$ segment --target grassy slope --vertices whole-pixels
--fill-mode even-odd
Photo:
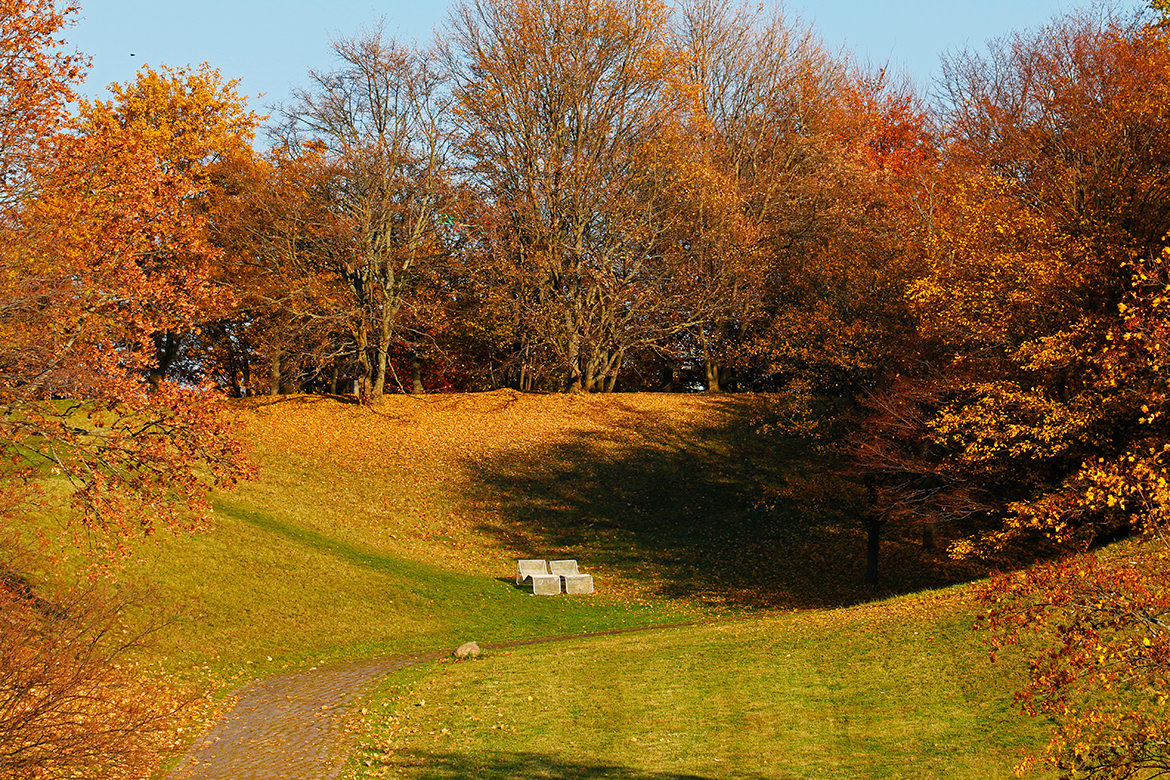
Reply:
[[[286,664],[431,647],[470,639],[490,641],[684,620],[716,609],[832,607],[880,596],[858,586],[865,540],[835,495],[816,512],[785,502],[784,495],[819,488],[806,472],[817,464],[790,442],[755,435],[758,411],[752,398],[643,395],[591,398],[500,393],[423,398],[394,397],[372,410],[314,396],[253,402],[245,411],[261,477],[216,501],[213,530],[196,536],[166,537],[143,546],[131,567],[133,577],[160,589],[165,603],[182,605],[178,620],[161,635],[161,655],[174,672],[206,664],[221,670],[272,657]],[[587,600],[533,599],[509,584],[516,558],[573,556],[598,580],[598,595]],[[892,533],[885,549],[892,582],[906,591],[946,582],[962,574]]]
[[[458,720],[419,720],[418,731],[460,730],[467,742],[405,742],[384,772],[412,774],[399,764],[424,754],[431,767],[418,777],[710,777],[928,776],[949,761],[996,770],[969,776],[1002,776],[1019,742],[1035,744],[1035,735],[1002,714],[1010,685],[996,669],[964,677],[965,661],[978,652],[963,611],[899,618],[882,604],[845,613],[825,611],[970,576],[918,548],[909,529],[891,529],[883,552],[891,589],[873,592],[858,586],[865,541],[836,486],[818,475],[825,465],[793,442],[756,435],[759,412],[753,399],[650,395],[580,398],[497,393],[469,396],[395,397],[373,410],[312,396],[256,401],[243,409],[261,477],[216,500],[213,529],[193,536],[165,536],[143,545],[126,573],[181,610],[159,636],[157,658],[170,673],[225,682],[325,660],[453,645],[467,639],[489,642],[674,622],[723,614],[739,621],[732,626],[590,640],[579,647],[537,646],[474,664],[410,670],[383,692],[376,709],[391,712],[419,689],[447,701],[476,686],[482,729]],[[541,599],[514,588],[510,580],[516,558],[575,556],[599,583],[594,597]],[[498,710],[515,733],[487,727],[496,696],[534,689],[568,699],[573,718],[552,719],[510,698]],[[950,637],[948,645],[919,644],[914,630]],[[376,735],[387,726],[374,721],[362,727]]]
[[[559,399],[492,394],[428,399],[393,398],[374,411],[319,398],[292,398],[253,406],[247,412],[260,478],[216,500],[212,530],[191,536],[166,536],[141,547],[129,570],[134,579],[160,589],[165,602],[182,606],[177,620],[160,635],[160,655],[175,673],[206,664],[221,673],[248,662],[298,665],[312,661],[406,651],[476,639],[487,641],[686,620],[702,611],[689,601],[656,599],[653,584],[598,567],[586,550],[530,534],[470,484],[475,459],[494,456],[513,457],[518,450],[561,437],[578,439],[606,429],[606,422],[593,420],[593,409]],[[590,600],[536,599],[511,583],[516,558],[574,555],[606,585]],[[702,405],[668,415],[703,413]]]
[[[969,604],[958,590],[943,594],[901,598],[863,607],[737,620],[730,623],[498,651],[473,662],[439,664],[426,672],[406,672],[389,681],[368,705],[363,746],[352,756],[346,778],[392,777],[425,780],[546,778],[635,780],[725,778],[1007,778],[1024,750],[1040,742],[1039,725],[1012,711],[1006,689],[1014,670],[1009,662],[993,666],[970,630]]]

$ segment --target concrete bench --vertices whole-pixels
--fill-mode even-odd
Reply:
[[[564,583],[564,593],[569,594],[589,594],[594,592],[593,579],[591,575],[579,573],[577,560],[550,561],[549,567],[552,574],[558,576]]]
[[[555,574],[550,574],[544,559],[518,560],[516,571],[516,583],[518,587],[531,579],[534,595],[559,595],[561,591],[561,577]]]

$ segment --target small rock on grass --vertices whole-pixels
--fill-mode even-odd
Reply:
[[[472,641],[463,644],[454,651],[454,655],[457,659],[476,658],[480,656],[482,651],[476,642]]]

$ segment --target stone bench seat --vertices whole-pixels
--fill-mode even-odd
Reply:
[[[541,559],[518,560],[516,571],[516,585],[520,586],[531,580],[534,595],[559,595],[561,591],[561,576],[549,573],[545,560]]]
[[[569,594],[590,594],[594,592],[592,575],[579,573],[577,560],[559,560],[549,562],[549,567],[552,574],[557,576],[564,582],[564,593]]]

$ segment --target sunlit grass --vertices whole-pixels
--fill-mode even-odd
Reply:
[[[215,497],[210,528],[194,534],[162,534],[140,542],[119,578],[151,592],[152,615],[166,617],[151,651],[154,664],[195,689],[226,692],[238,681],[325,662],[455,646],[470,639],[485,644],[718,618],[732,623],[493,652],[477,663],[420,666],[397,674],[369,707],[378,716],[357,726],[369,737],[355,770],[416,778],[604,777],[629,780],[742,777],[1005,777],[1023,745],[1035,747],[1037,728],[1010,713],[1011,677],[988,663],[961,602],[948,596],[942,611],[915,597],[882,598],[966,579],[974,573],[918,546],[910,528],[890,528],[884,549],[885,586],[870,590],[861,583],[865,539],[828,461],[801,441],[757,434],[760,409],[755,398],[653,395],[583,398],[502,393],[424,398],[393,397],[373,410],[313,396],[257,400],[239,408],[259,471],[258,479]],[[513,585],[516,559],[574,557],[597,580],[595,596],[539,598]]]
[[[174,675],[208,667],[216,674],[234,675],[244,666],[303,666],[327,660],[412,651],[470,640],[491,641],[675,622],[763,606],[789,608],[850,603],[947,580],[945,555],[930,557],[892,532],[887,549],[891,589],[871,592],[859,582],[864,540],[860,527],[838,504],[815,509],[783,501],[783,495],[809,486],[807,473],[822,465],[797,442],[755,434],[759,402],[749,397],[706,398],[655,394],[584,398],[500,393],[461,396],[391,397],[373,410],[320,397],[259,399],[239,408],[260,476],[215,499],[210,529],[194,534],[161,534],[139,544],[122,577],[154,592],[153,603],[173,618],[158,635],[156,657]],[[511,585],[516,558],[574,557],[597,581],[597,594],[586,599],[537,599]]]
[[[1009,778],[1023,751],[1039,744],[1041,725],[1014,712],[1009,695],[1016,670],[1010,658],[993,665],[971,629],[970,607],[958,592],[940,596],[906,597],[864,607],[763,618],[491,652],[477,661],[443,663],[389,680],[366,707],[364,744],[351,758],[347,778],[389,777],[434,780],[462,778],[612,778],[619,780],[662,778]]]
[[[271,663],[284,666],[405,652],[460,643],[468,639],[499,640],[512,637],[585,632],[611,627],[678,620],[690,614],[683,605],[651,605],[604,597],[584,599],[541,599],[515,587],[510,580],[455,571],[423,560],[411,559],[341,536],[332,536],[225,499],[217,502],[215,531],[163,541],[152,555],[131,565],[139,579],[153,581],[165,603],[181,605],[174,621],[159,634],[155,650],[174,673],[208,664],[226,670],[245,662]]]

